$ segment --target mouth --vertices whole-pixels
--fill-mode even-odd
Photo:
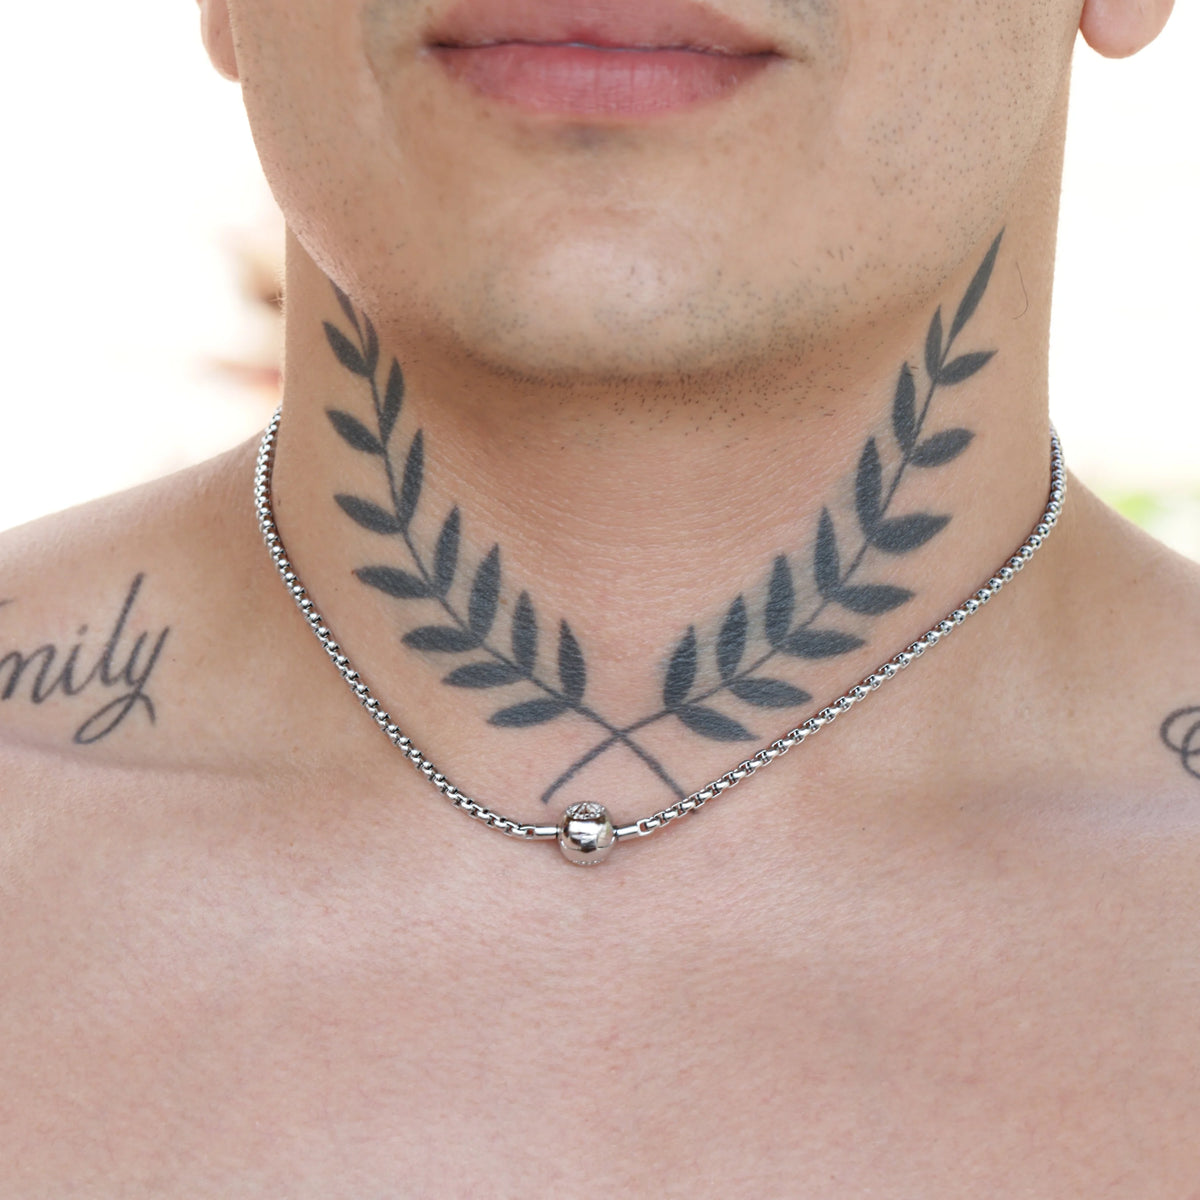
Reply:
[[[478,95],[536,112],[603,117],[647,116],[686,108],[725,96],[782,58],[773,44],[729,19],[689,0],[461,0],[426,36],[428,51],[450,78],[468,86]]]

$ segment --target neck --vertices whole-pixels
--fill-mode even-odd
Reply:
[[[1012,228],[979,243],[957,275],[848,336],[685,377],[520,377],[440,339],[410,337],[382,312],[366,314],[336,292],[294,242],[289,251],[286,395],[275,487],[276,514],[294,564],[362,672],[409,733],[457,768],[456,783],[513,797],[507,808],[534,821],[599,787],[633,791],[647,811],[735,764],[898,651],[986,579],[1025,537],[1045,503],[1048,473],[1045,371],[1050,257],[1043,245]]]

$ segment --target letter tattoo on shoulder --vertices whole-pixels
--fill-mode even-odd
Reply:
[[[922,349],[898,367],[884,427],[863,444],[853,479],[851,505],[822,507],[806,549],[801,554],[780,552],[765,566],[761,584],[681,632],[661,657],[655,709],[634,719],[600,712],[589,699],[588,684],[595,673],[577,629],[561,617],[547,621],[528,592],[509,584],[499,544],[477,558],[464,545],[465,520],[457,505],[433,514],[423,500],[427,446],[423,429],[408,427],[403,370],[397,358],[385,359],[372,320],[334,285],[343,321],[323,323],[329,349],[343,368],[360,380],[365,399],[359,415],[338,408],[326,410],[332,430],[351,451],[374,459],[378,467],[376,495],[338,494],[332,498],[347,518],[392,551],[354,570],[355,578],[414,612],[411,626],[400,638],[407,647],[444,662],[461,660],[442,676],[446,687],[502,692],[487,720],[493,726],[517,731],[570,718],[592,725],[597,740],[543,788],[543,803],[602,755],[614,749],[631,754],[678,799],[687,794],[640,738],[644,730],[671,721],[700,739],[733,743],[761,739],[760,723],[768,710],[796,710],[813,700],[801,673],[811,663],[850,653],[866,644],[864,624],[910,602],[914,591],[870,577],[880,560],[906,555],[932,541],[952,520],[950,513],[902,510],[902,483],[913,475],[945,467],[969,449],[974,431],[954,424],[932,429],[934,410],[988,366],[994,349],[955,350],[986,292],[1004,232],[991,245],[946,324],[940,307],[931,318]]]
[[[1160,725],[1160,737],[1165,746],[1178,757],[1183,768],[1189,774],[1200,781],[1200,705],[1177,709],[1168,715]]]
[[[157,717],[156,706],[147,689],[170,633],[169,625],[155,632],[143,631],[134,636],[129,629],[145,576],[140,573],[131,582],[122,603],[102,643],[97,643],[86,624],[78,628],[76,640],[68,646],[48,642],[30,650],[12,649],[0,653],[0,701],[42,704],[55,695],[70,698],[101,693],[110,698],[84,718],[72,734],[74,744],[89,746],[111,735],[139,708],[153,725]],[[0,601],[0,608],[15,602],[9,599]]]

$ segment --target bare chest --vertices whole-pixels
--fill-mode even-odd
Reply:
[[[852,877],[759,887],[734,874],[662,893],[512,873],[484,864],[448,877],[412,866],[405,888],[356,884],[335,851],[248,859],[157,843],[45,866],[6,901],[6,948],[0,971],[0,1178],[7,1193],[151,1196],[682,1196],[1097,1197],[1193,1196],[1200,1173],[1200,1045],[1195,911],[1180,903],[1187,882],[1162,863],[1157,874],[1127,866],[1050,877],[1019,862],[998,873],[974,861],[921,869],[919,887],[905,870],[859,863]]]

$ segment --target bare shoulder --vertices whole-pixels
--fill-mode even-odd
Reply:
[[[239,558],[253,552],[254,533],[246,499],[250,469],[250,448],[243,448],[153,483],[0,533],[0,753],[41,749],[56,756],[121,754],[134,757],[146,749],[146,737],[166,717],[160,699],[188,668],[188,648],[209,612],[227,611],[236,601]]]
[[[1159,740],[1191,790],[1192,800],[1200,811],[1200,564],[1151,543],[1143,567],[1131,584],[1137,607],[1146,609],[1152,623],[1145,632],[1153,632],[1154,647],[1148,657],[1161,687]],[[1134,645],[1139,641],[1135,614],[1126,623]],[[1139,540],[1148,541],[1140,531],[1136,535]]]
[[[1148,787],[1166,786],[1176,797],[1192,799],[1200,815],[1200,564],[1170,550],[1085,493],[1078,497],[1084,530],[1067,549],[1073,563],[1058,619],[1064,627],[1064,651],[1057,664],[1061,676],[1059,692],[1071,732],[1080,746],[1098,757],[1110,779],[1120,768],[1120,751],[1125,747],[1136,772]]]
[[[137,863],[178,842],[196,852],[253,812],[254,749],[279,740],[254,725],[257,714],[269,713],[276,680],[253,664],[253,653],[279,621],[275,612],[263,617],[259,604],[287,600],[272,583],[250,505],[254,448],[247,446],[150,484],[0,534],[0,793],[0,876],[10,884],[7,919],[14,936],[32,936],[43,921],[70,930],[86,919],[117,879],[135,879]],[[153,908],[171,889],[147,888],[137,901]]]

